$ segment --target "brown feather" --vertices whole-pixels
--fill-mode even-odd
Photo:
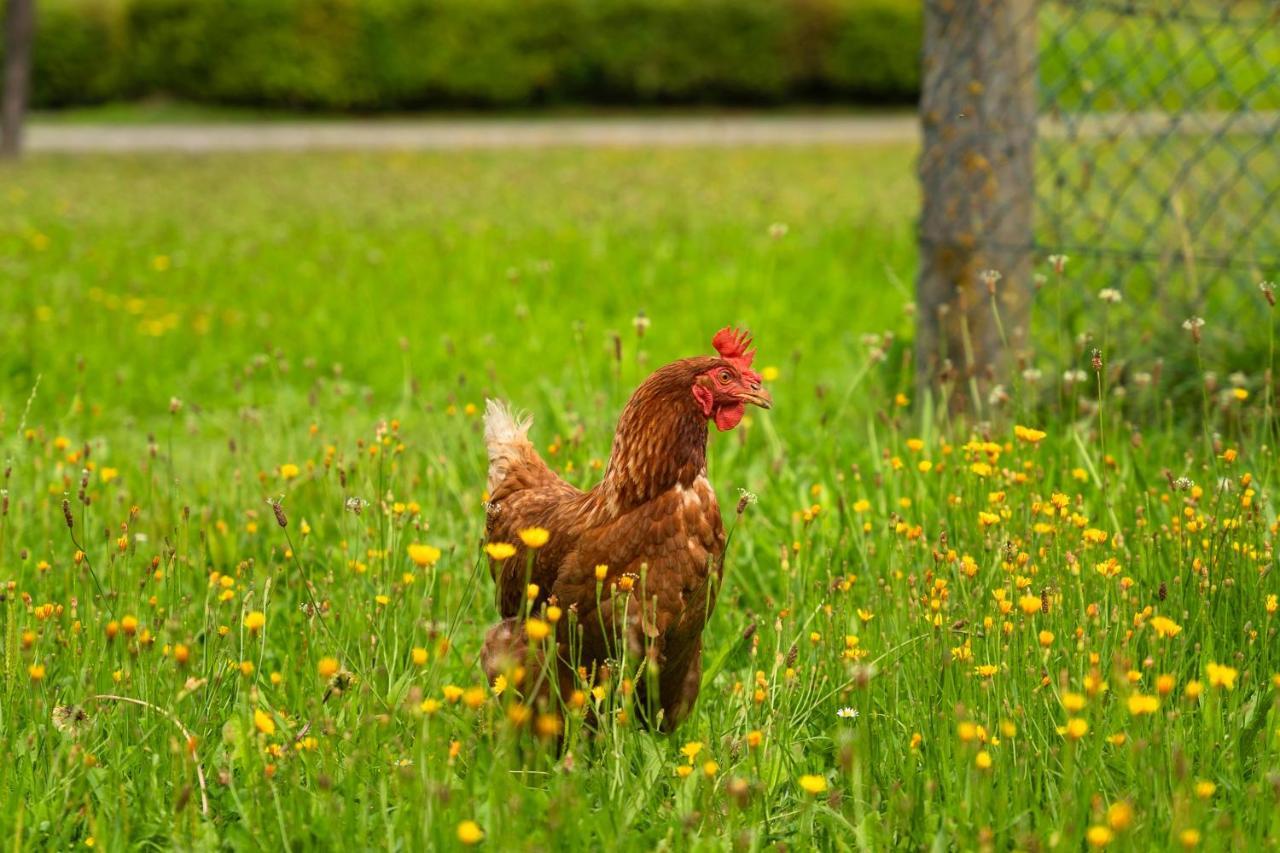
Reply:
[[[581,633],[581,663],[589,669],[626,654],[636,663],[642,654],[657,664],[657,696],[643,696],[663,711],[662,726],[671,729],[690,711],[698,692],[701,668],[701,633],[714,602],[722,574],[725,534],[716,496],[706,477],[707,416],[698,406],[690,389],[699,375],[727,363],[722,359],[704,357],[681,360],[658,370],[637,389],[621,415],[604,480],[588,492],[580,491],[553,474],[523,435],[504,447],[504,475],[490,496],[486,530],[488,542],[508,542],[517,548],[514,557],[490,563],[503,622],[490,632],[483,657],[490,678],[501,672],[501,659],[525,653],[519,635],[529,582],[540,587],[532,606],[535,611],[553,598],[568,615],[558,626],[562,683],[571,683],[572,671],[562,662],[570,643],[569,623],[576,623]],[[538,526],[550,531],[549,542],[537,550],[522,544],[519,531]],[[632,575],[635,588],[624,594],[620,580]],[[609,567],[603,584],[594,575],[597,564]],[[622,637],[627,648],[615,647],[614,636]]]

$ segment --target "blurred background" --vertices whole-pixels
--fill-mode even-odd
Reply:
[[[915,359],[893,380],[915,385],[954,381],[962,404],[997,393],[1012,380],[1079,369],[1100,338],[1125,330],[1119,373],[1159,373],[1166,343],[1192,315],[1226,318],[1257,306],[1259,283],[1276,277],[1280,253],[1280,2],[1253,0],[358,0],[5,0],[6,151],[35,156],[2,174],[11,187],[6,233],[15,247],[5,270],[20,283],[80,270],[68,298],[125,287],[146,304],[153,283],[134,268],[178,278],[200,298],[162,313],[177,330],[231,316],[218,302],[250,278],[265,278],[262,316],[271,317],[280,292],[311,280],[311,269],[242,272],[233,260],[264,252],[263,232],[284,231],[289,257],[332,254],[318,269],[386,297],[385,310],[439,287],[479,287],[493,312],[528,316],[529,291],[512,282],[548,279],[543,298],[576,293],[554,325],[617,325],[640,310],[682,332],[720,323],[706,315],[777,302],[777,310],[745,318],[782,333],[793,327],[773,316],[810,308],[816,352],[856,351],[868,331],[916,344]],[[1203,334],[1220,336],[1224,373],[1257,363],[1266,345],[1217,320]],[[91,269],[58,232],[107,242]],[[297,309],[324,335],[327,286]],[[29,290],[12,309],[31,318],[49,301]],[[628,297],[585,298],[584,287],[610,281]],[[424,242],[397,255],[398,228],[416,230]],[[387,269],[414,270],[452,277],[403,282]],[[307,243],[338,220],[346,230],[338,242]],[[453,265],[458,239],[475,247],[471,265]],[[670,288],[690,285],[712,298],[693,304]],[[180,361],[189,361],[190,337],[177,337]]]

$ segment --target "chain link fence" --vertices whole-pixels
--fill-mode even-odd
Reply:
[[[1096,315],[1104,309],[1113,328],[1127,332],[1129,352],[1149,354],[1190,315],[1210,316],[1228,351],[1243,359],[1253,343],[1234,334],[1240,314],[1264,307],[1257,283],[1280,276],[1280,0],[926,0],[921,172],[924,196],[921,232],[922,379],[965,363],[971,375],[995,375],[996,348],[1012,346],[1024,362],[1046,347],[1029,345],[1039,324],[1047,331],[1096,332]],[[1046,288],[1056,287],[1050,256],[1069,257],[1061,284],[1067,293],[1050,296],[1028,285],[1047,274]],[[997,298],[984,287],[986,269],[1004,273]],[[989,321],[993,299],[1008,322],[1002,331]]]

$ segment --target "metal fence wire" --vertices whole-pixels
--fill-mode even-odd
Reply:
[[[1023,282],[1051,272],[1048,257],[1067,255],[1071,293],[1059,324],[1074,325],[1099,296],[1113,303],[1114,321],[1143,328],[1211,311],[1228,328],[1234,312],[1262,308],[1258,282],[1280,277],[1280,0],[926,0],[921,174],[924,196],[920,293],[925,307],[949,295],[947,310],[931,331],[946,344],[948,322],[968,314],[978,328],[986,297],[972,282],[988,268]],[[1039,308],[1034,290],[1025,305],[1006,305],[1012,317],[1026,316],[1025,336]]]

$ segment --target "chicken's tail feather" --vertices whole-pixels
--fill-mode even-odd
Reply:
[[[505,478],[512,465],[524,457],[532,448],[527,437],[527,433],[532,423],[532,417],[528,415],[517,416],[505,402],[489,398],[486,402],[485,423],[485,440],[489,457],[488,490],[492,493]]]

